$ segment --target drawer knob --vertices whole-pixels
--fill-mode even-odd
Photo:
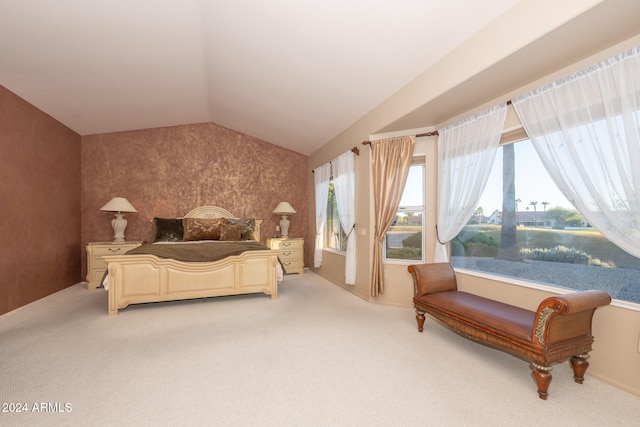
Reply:
[[[283,252],[282,254],[283,256],[287,256],[291,255],[291,252]]]
[[[109,248],[107,249],[111,252],[117,252],[121,250],[121,248]]]

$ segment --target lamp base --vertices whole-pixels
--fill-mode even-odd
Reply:
[[[124,232],[127,226],[127,220],[124,218],[122,213],[119,212],[115,214],[115,218],[111,221],[112,227],[114,231],[114,242],[125,242],[125,237]]]
[[[286,239],[287,237],[288,239],[288,231],[290,223],[290,220],[289,220],[287,215],[282,215],[282,217],[279,223],[281,232],[281,237]]]

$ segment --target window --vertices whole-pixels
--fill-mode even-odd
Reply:
[[[423,236],[424,201],[425,157],[415,157],[409,172],[397,214],[385,237],[385,260],[423,260],[424,249]]]
[[[342,252],[346,252],[347,246],[347,236],[342,229],[338,213],[337,203],[335,196],[334,184],[332,179],[329,184],[327,209],[327,213],[326,242],[326,247]]]
[[[525,140],[502,146],[498,151],[491,174],[475,214],[455,239],[451,241],[451,261],[455,267],[478,271],[576,290],[591,289],[602,289],[614,298],[640,304],[640,284],[637,280],[640,271],[640,260],[615,246],[590,225],[557,188],[542,165],[530,141]],[[503,182],[514,184],[503,186]]]

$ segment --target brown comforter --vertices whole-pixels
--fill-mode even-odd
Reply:
[[[180,243],[144,244],[128,251],[126,255],[139,254],[149,254],[164,258],[169,258],[181,261],[192,262],[209,262],[221,260],[229,256],[238,255],[244,252],[252,250],[270,250],[267,246],[258,242],[238,241],[216,241],[214,242]]]

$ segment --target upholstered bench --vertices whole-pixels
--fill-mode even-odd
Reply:
[[[607,293],[597,290],[583,291],[547,298],[542,301],[535,312],[457,290],[456,276],[451,265],[446,263],[412,265],[407,268],[414,280],[414,303],[419,332],[423,331],[426,312],[464,337],[504,351],[532,363],[532,374],[537,384],[539,397],[546,400],[551,379],[551,364],[569,359],[573,370],[575,382],[582,384],[588,365],[588,352],[592,350],[593,337],[591,333],[592,317],[597,307],[608,305],[612,299]]]

